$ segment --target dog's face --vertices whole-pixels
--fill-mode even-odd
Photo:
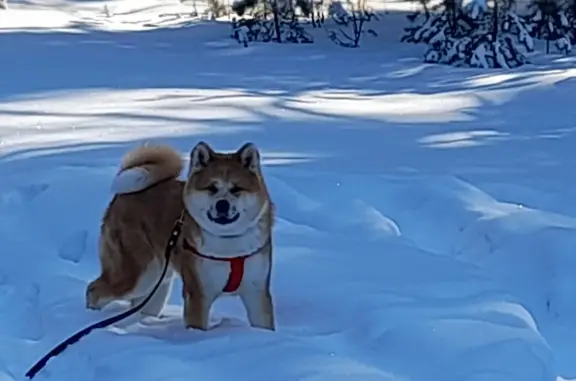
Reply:
[[[190,155],[190,167],[184,193],[184,200],[186,208],[202,229],[219,236],[228,236],[241,235],[258,222],[268,206],[266,189],[261,177],[259,150],[251,143],[247,143],[234,153],[218,153],[214,151],[205,142],[200,142],[195,146]]]

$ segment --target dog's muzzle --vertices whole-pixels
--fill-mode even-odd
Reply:
[[[214,207],[216,214],[215,218],[210,211],[207,214],[209,220],[213,222],[221,225],[225,225],[233,223],[237,221],[240,217],[240,213],[236,212],[235,214],[231,216],[229,215],[231,208],[230,202],[224,199],[216,201]]]

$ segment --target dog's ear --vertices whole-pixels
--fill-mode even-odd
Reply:
[[[255,173],[260,173],[260,154],[258,149],[252,142],[248,142],[238,149],[237,154],[243,166],[251,171]]]
[[[192,150],[190,154],[190,163],[188,175],[189,176],[198,171],[206,167],[212,158],[214,153],[210,146],[204,141],[200,141]]]

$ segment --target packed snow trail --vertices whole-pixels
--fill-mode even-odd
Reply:
[[[100,219],[110,197],[110,183],[121,156],[135,143],[148,139],[166,140],[186,154],[202,138],[220,149],[231,149],[250,139],[262,148],[267,179],[278,208],[273,286],[279,326],[277,333],[249,329],[237,300],[221,300],[214,309],[213,329],[206,333],[183,329],[177,286],[164,321],[150,320],[95,332],[49,363],[37,379],[65,381],[198,379],[273,380],[549,381],[559,373],[576,374],[571,360],[574,347],[558,333],[573,331],[574,302],[568,297],[575,284],[569,275],[573,205],[568,175],[573,167],[573,108],[566,107],[576,71],[565,61],[500,74],[423,65],[417,48],[397,43],[396,33],[380,33],[384,38],[352,53],[320,42],[311,46],[257,45],[244,49],[229,38],[229,29],[217,23],[189,23],[190,28],[150,30],[164,4],[114,2],[110,16],[99,14],[104,4],[33,0],[0,14],[0,47],[10,59],[1,61],[6,74],[0,89],[0,179],[0,249],[8,259],[0,267],[0,379],[17,380],[40,356],[74,331],[126,307],[120,304],[99,313],[84,308],[84,288],[99,271],[96,248]],[[548,120],[554,104],[555,119]],[[542,109],[542,98],[551,106]]]
[[[177,288],[166,321],[150,321],[94,332],[50,362],[36,379],[43,380],[121,380],[129,376],[143,380],[180,379],[187,377],[251,380],[257,378],[334,380],[392,380],[409,379],[478,380],[489,375],[491,380],[555,380],[551,353],[530,315],[509,295],[495,287],[477,267],[423,251],[401,237],[401,228],[369,206],[344,197],[327,200],[323,193],[300,193],[289,184],[305,184],[310,173],[296,181],[297,174],[286,168],[265,169],[279,217],[275,238],[276,246],[273,284],[279,330],[272,333],[249,329],[237,300],[223,300],[214,308],[213,329],[205,333],[183,329]],[[4,201],[1,213],[7,220],[2,226],[3,252],[19,252],[3,271],[4,302],[14,305],[4,317],[3,355],[11,374],[20,374],[58,341],[77,329],[126,307],[119,303],[110,311],[95,312],[84,309],[84,286],[97,273],[96,246],[99,218],[109,198],[108,186],[116,168],[105,165],[121,150],[106,150],[82,153],[82,161],[93,161],[89,168],[73,169],[73,159],[66,160],[67,153],[55,154],[64,165],[42,165],[44,158],[25,159],[29,168],[25,177],[5,175],[18,202]],[[30,198],[31,179],[48,186]],[[83,252],[74,262],[62,257],[63,242],[67,252]],[[26,228],[36,239],[17,232]]]

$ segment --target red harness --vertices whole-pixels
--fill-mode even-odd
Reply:
[[[185,239],[184,238],[183,243],[184,249],[188,250],[200,257],[211,260],[230,263],[230,271],[228,279],[226,284],[223,289],[224,292],[231,293],[237,291],[242,281],[244,273],[244,266],[246,258],[250,257],[258,251],[243,256],[228,258],[223,258],[219,257],[209,256],[202,254]]]

